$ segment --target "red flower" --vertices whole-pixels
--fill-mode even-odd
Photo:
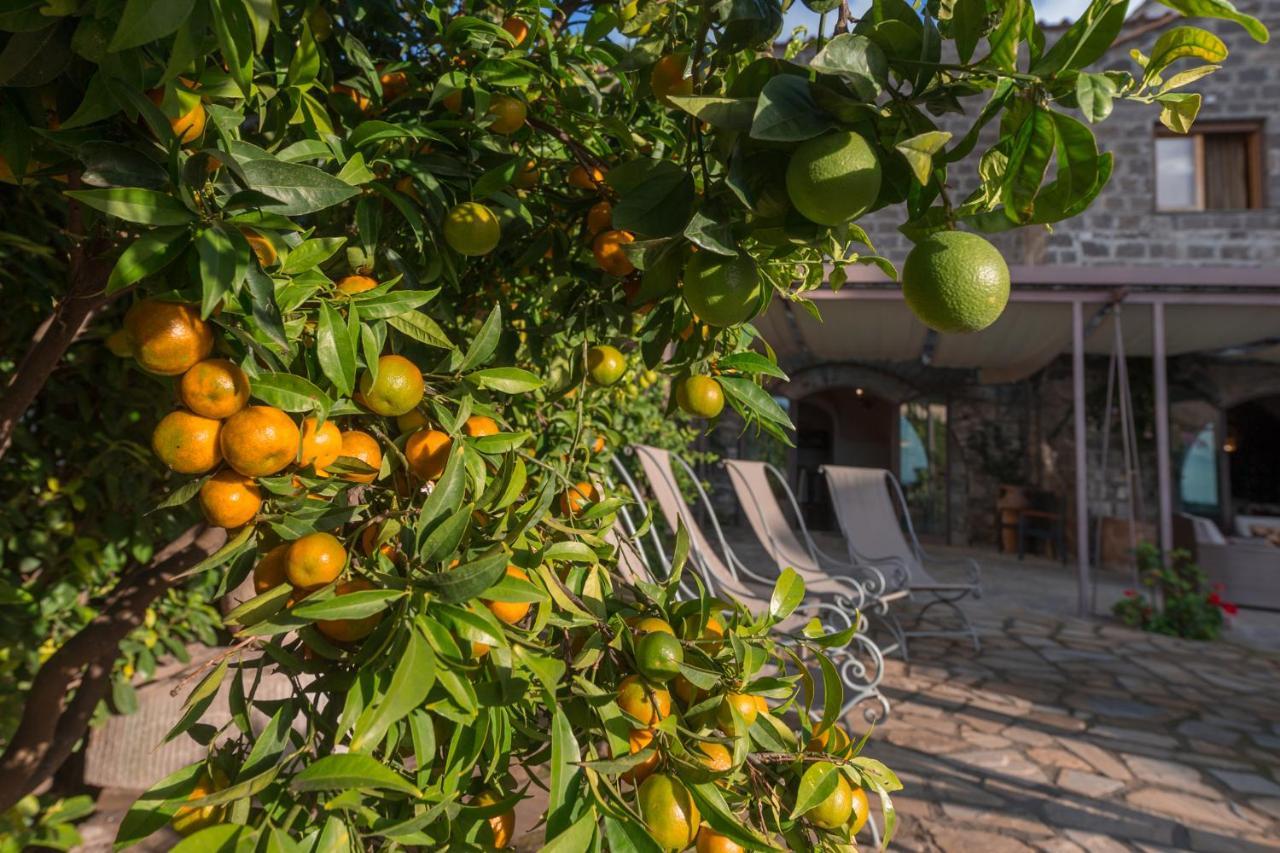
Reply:
[[[1214,592],[1209,595],[1207,599],[1208,603],[1221,606],[1222,605],[1222,601],[1218,593],[1219,592]]]
[[[1136,595],[1136,591],[1132,589],[1126,589],[1122,594],[1126,597],[1133,597]]]
[[[1222,605],[1222,609],[1226,614],[1234,616],[1238,613],[1238,606],[1234,604],[1224,602]]]

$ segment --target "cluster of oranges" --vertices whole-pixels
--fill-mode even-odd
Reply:
[[[286,583],[290,584],[293,590],[288,602],[290,606],[315,591],[332,583],[341,576],[348,563],[348,553],[340,541],[330,533],[316,532],[273,547],[253,569],[253,585],[259,595]],[[323,620],[315,622],[316,629],[332,640],[348,643],[363,639],[377,627],[383,614],[379,612],[362,618]],[[375,588],[373,584],[363,578],[353,578],[337,583],[334,595],[343,595]]]

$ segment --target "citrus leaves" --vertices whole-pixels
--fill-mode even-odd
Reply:
[[[359,192],[358,188],[313,166],[266,158],[250,160],[242,164],[245,177],[251,188],[265,194],[270,200],[261,206],[267,211],[286,216],[294,216],[318,212],[355,196]]]
[[[1215,18],[1232,21],[1240,25],[1257,42],[1266,43],[1270,40],[1267,27],[1255,17],[1241,12],[1228,0],[1157,0],[1163,5],[1174,10],[1187,17]]]
[[[179,225],[195,221],[195,217],[180,201],[167,194],[152,190],[135,188],[68,191],[66,195],[95,209],[126,221],[147,225],[166,226]]]
[[[818,107],[809,91],[809,84],[807,78],[790,75],[779,75],[770,79],[761,91],[749,134],[754,138],[767,141],[792,142],[807,140],[823,132],[832,126],[831,118]]]

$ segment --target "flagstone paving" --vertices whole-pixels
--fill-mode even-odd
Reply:
[[[1044,851],[1048,853],[1179,850],[1220,851],[1280,850],[1280,655],[1224,642],[1199,643],[1149,635],[1107,623],[1036,614],[1001,615],[978,610],[984,648],[980,654],[964,643],[922,638],[911,645],[911,662],[889,661],[883,685],[893,705],[893,715],[875,730],[868,751],[898,772],[906,788],[894,798],[901,820],[892,848],[908,851]]]

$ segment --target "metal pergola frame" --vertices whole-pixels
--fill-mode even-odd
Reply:
[[[1173,550],[1173,503],[1165,310],[1168,305],[1216,305],[1280,307],[1280,268],[1180,267],[1079,267],[1048,265],[1010,268],[1013,287],[1009,301],[1067,304],[1071,305],[1072,339],[1073,419],[1078,599],[1078,612],[1085,617],[1091,609],[1091,574],[1088,521],[1088,475],[1085,379],[1085,342],[1094,318],[1116,303],[1150,306],[1152,322],[1152,348],[1157,469],[1159,546],[1166,556]],[[901,289],[874,267],[856,266],[848,268],[847,284],[839,291],[817,290],[804,294],[818,303],[833,300],[900,301]]]

